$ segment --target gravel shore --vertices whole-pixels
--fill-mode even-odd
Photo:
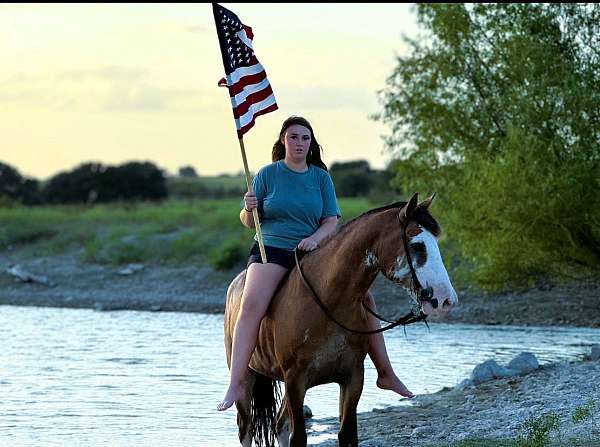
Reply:
[[[360,447],[384,447],[437,445],[471,439],[514,439],[520,435],[527,436],[522,424],[529,418],[537,418],[552,411],[559,416],[560,432],[552,431],[550,437],[554,444],[591,446],[600,444],[599,412],[597,408],[595,428],[591,425],[592,421],[576,424],[571,420],[576,408],[584,406],[590,399],[596,399],[596,405],[600,405],[600,361],[586,361],[548,365],[523,376],[494,380],[462,389],[444,389],[436,393],[418,396],[411,400],[411,405],[391,407],[358,415]],[[328,429],[318,433],[337,433],[339,425],[335,419],[312,420],[311,425],[328,426]],[[319,443],[317,447],[330,447],[337,446],[336,440]]]

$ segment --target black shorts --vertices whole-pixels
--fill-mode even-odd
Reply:
[[[295,260],[294,251],[279,248],[270,246],[264,246],[268,264],[269,263],[277,264],[289,270],[291,270],[296,265]],[[262,259],[260,254],[260,250],[258,242],[255,242],[251,248],[247,264],[247,268],[253,263],[262,263]],[[299,254],[299,260],[300,258],[300,252]]]

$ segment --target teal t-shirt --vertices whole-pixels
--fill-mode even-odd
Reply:
[[[301,240],[313,234],[320,227],[322,218],[333,216],[342,217],[337,201],[333,182],[328,172],[316,166],[309,165],[308,170],[302,173],[291,170],[282,159],[260,169],[253,180],[253,188],[258,200],[258,209],[261,214],[261,229],[265,245],[289,250],[293,250]]]

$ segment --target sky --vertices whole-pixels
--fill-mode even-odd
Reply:
[[[210,3],[150,4],[0,4],[0,161],[18,169],[21,174],[41,180],[89,161],[115,165],[134,160],[153,162],[174,176],[182,166],[192,165],[201,176],[241,172],[243,165],[227,89],[216,87],[224,72]],[[243,137],[250,171],[255,171],[271,161],[271,150],[284,120],[293,114],[308,118],[323,149],[324,163],[365,159],[374,169],[383,169],[391,157],[384,148],[382,136],[390,133],[388,127],[368,117],[382,109],[377,94],[396,65],[396,57],[406,54],[407,48],[401,36],[417,36],[416,15],[410,4],[281,4],[221,3],[254,30],[254,52],[266,70],[280,110],[258,117],[255,126]]]

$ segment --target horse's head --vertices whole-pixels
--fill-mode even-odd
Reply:
[[[415,194],[399,211],[391,210],[396,216],[389,228],[383,229],[384,233],[378,246],[377,263],[380,270],[387,278],[410,290],[414,299],[427,315],[443,315],[449,312],[458,302],[458,297],[451,283],[440,253],[437,239],[440,233],[439,225],[431,215],[429,211],[434,195],[420,203],[416,202],[419,195]],[[416,274],[416,281],[412,278]],[[408,256],[405,254],[408,247]]]

